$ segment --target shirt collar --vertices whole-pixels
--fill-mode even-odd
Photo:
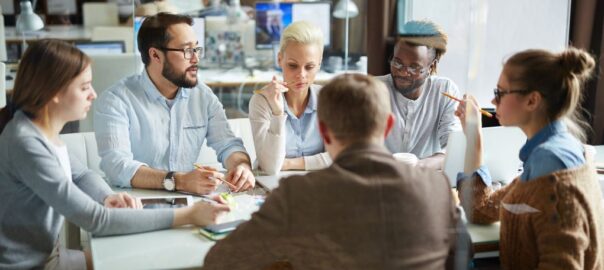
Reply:
[[[313,85],[312,84],[309,88],[310,95],[309,100],[309,101],[306,108],[305,113],[311,113],[317,110],[317,95],[318,95],[317,91],[318,91],[316,87]]]
[[[525,143],[525,145],[521,148],[519,156],[521,161],[525,162],[536,147],[545,142],[550,138],[556,135],[561,134],[567,132],[567,127],[559,120],[557,120],[552,122],[548,125],[541,129],[541,130]]]
[[[316,111],[317,109],[317,103],[318,87],[312,84],[309,88],[309,100],[306,107],[304,111],[304,114],[310,114]],[[289,110],[289,106],[288,106],[284,96],[282,93],[282,95],[285,111],[287,113],[291,116],[293,116],[293,113]]]
[[[144,90],[147,94],[152,100],[162,100],[162,101],[166,99],[160,92],[150,78],[146,69],[147,68],[143,68],[142,75],[141,74],[143,88]],[[190,88],[188,88],[180,87],[175,98],[177,99],[182,98],[188,98],[190,94]]]

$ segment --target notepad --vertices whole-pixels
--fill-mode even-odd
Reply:
[[[213,233],[208,231],[203,228],[201,228],[198,230],[201,235],[207,238],[212,241],[217,241],[225,238],[229,233],[230,232],[224,233],[219,233],[221,234]]]

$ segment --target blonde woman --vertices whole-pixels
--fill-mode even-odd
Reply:
[[[274,174],[282,170],[317,170],[328,166],[332,162],[326,152],[318,130],[317,119],[317,97],[321,86],[314,84],[315,77],[320,68],[323,50],[323,35],[319,28],[308,22],[300,21],[291,24],[282,32],[278,57],[278,63],[283,71],[283,81],[279,81],[274,77],[272,82],[263,87],[261,92],[254,95],[250,101],[249,108],[249,117],[251,124],[258,161],[259,168],[269,174]]]

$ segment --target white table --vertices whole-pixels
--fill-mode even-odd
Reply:
[[[91,29],[78,25],[50,25],[41,30],[28,32],[24,34],[16,34],[16,27],[6,27],[5,30],[6,43],[20,43],[24,39],[27,41],[33,41],[46,38],[58,39],[62,40],[71,41],[89,41],[92,37],[92,33]]]
[[[209,240],[198,233],[198,227],[189,226],[185,227],[152,232],[129,235],[105,237],[89,237],[94,268],[98,270],[103,269],[189,269],[201,267],[206,254],[215,242]],[[477,252],[493,251],[498,249],[499,235],[499,223],[485,226],[469,224],[468,229]],[[282,172],[277,175],[261,176],[256,177],[257,182],[269,191],[277,187],[282,177],[307,173],[303,171],[291,171],[289,172]],[[137,197],[174,195],[175,194],[163,191],[133,189],[135,190],[125,190]],[[264,190],[257,188],[253,190],[255,194],[263,194]],[[249,218],[250,211],[247,215],[240,213],[238,218]]]
[[[192,226],[170,229],[138,234],[104,237],[89,237],[94,269],[100,270],[105,269],[185,269],[200,268],[206,254],[215,242],[207,239],[198,233],[199,227]],[[181,195],[163,191],[155,190],[124,189],[119,191],[126,191],[138,197],[160,196]],[[247,220],[256,209],[248,211],[240,208],[229,213],[228,220],[242,218]],[[247,193],[254,195],[264,194],[263,190],[257,188],[252,192]],[[247,195],[245,194],[237,194],[234,196]]]
[[[228,87],[240,87],[243,83],[247,86],[252,86],[261,87],[270,82],[275,75],[282,80],[282,75],[279,71],[275,70],[264,71],[260,70],[254,70],[251,75],[249,70],[239,67],[236,68],[228,69],[200,69],[198,75],[202,82],[213,88]],[[345,72],[329,73],[322,70],[316,74],[315,83],[320,84],[325,84],[338,75]],[[351,72],[359,72],[357,71],[348,71]]]

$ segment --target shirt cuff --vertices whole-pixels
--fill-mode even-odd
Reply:
[[[489,187],[492,185],[492,179],[490,173],[488,169],[485,165],[481,165],[479,168],[470,175],[468,175],[463,172],[459,172],[457,175],[456,179],[457,185],[455,186],[459,186],[459,183],[468,179],[474,176],[478,175],[486,186]]]
[[[327,167],[332,163],[331,159],[328,153],[324,151],[324,153],[317,154],[312,156],[304,156],[305,168],[306,171],[318,170],[323,169]]]

